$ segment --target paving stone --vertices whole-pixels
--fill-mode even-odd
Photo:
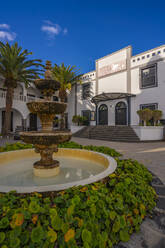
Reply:
[[[152,186],[157,186],[155,185],[159,186],[163,185],[162,181],[157,177],[154,176],[152,182]],[[150,172],[151,172],[151,171],[150,170]],[[153,174],[153,173],[152,172],[152,174]]]
[[[112,142],[100,140],[94,140],[90,139],[80,138],[73,137],[72,140],[79,143],[83,145],[94,145],[107,146],[115,149],[119,152],[123,154],[123,158],[130,158],[135,159],[142,163],[153,173],[160,179],[153,179],[157,181],[153,184],[165,184],[165,142],[163,141],[159,142],[135,143]]]
[[[163,185],[158,185],[152,184],[152,185],[154,188],[157,194],[160,195],[165,196],[165,186]]]
[[[126,243],[121,242],[118,246],[115,246],[115,248],[165,248],[165,235],[158,227],[154,222],[154,220],[147,219],[142,223],[140,232],[138,233],[134,233],[131,237],[130,241]]]
[[[165,210],[165,196],[160,196],[159,194],[157,205],[158,208]]]

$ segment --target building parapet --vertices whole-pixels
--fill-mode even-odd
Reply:
[[[146,61],[156,60],[161,57],[165,57],[165,45],[163,45],[152,49],[136,55],[134,56],[132,56],[131,61],[132,67],[138,65],[136,64],[141,64],[142,62],[146,63]]]

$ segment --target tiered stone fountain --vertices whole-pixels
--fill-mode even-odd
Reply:
[[[59,131],[53,131],[53,121],[56,114],[64,113],[66,107],[66,103],[55,102],[51,100],[52,96],[60,87],[60,83],[52,79],[51,70],[51,63],[47,60],[45,75],[45,79],[39,79],[34,82],[36,86],[42,93],[45,99],[43,99],[27,103],[27,106],[31,113],[37,114],[41,121],[42,126],[42,130],[37,132],[22,132],[21,135],[22,140],[26,143],[34,144],[35,149],[29,149],[14,151],[0,153],[0,192],[8,192],[12,190],[15,190],[20,193],[55,191],[63,190],[74,186],[83,185],[99,181],[115,171],[117,164],[115,160],[107,155],[82,149],[58,148],[58,144],[70,140],[71,136],[71,132],[58,130]],[[38,161],[40,155],[41,159]]]
[[[37,132],[31,131],[33,132],[21,132],[21,139],[26,143],[33,144],[37,153],[40,153],[41,159],[34,163],[33,167],[34,175],[41,177],[52,177],[58,175],[60,170],[59,167],[59,161],[53,159],[53,153],[58,151],[57,145],[66,141],[69,141],[71,137],[71,132],[67,131],[62,131],[58,130],[54,131],[52,130],[53,126],[53,122],[55,115],[64,113],[66,109],[67,105],[66,103],[52,101],[51,99],[53,94],[60,88],[60,83],[52,79],[51,62],[47,60],[46,64],[45,79],[39,79],[35,80],[35,86],[40,90],[44,97],[41,101],[35,101],[27,103],[27,106],[30,112],[34,114],[37,114],[40,119],[42,127],[42,130]]]

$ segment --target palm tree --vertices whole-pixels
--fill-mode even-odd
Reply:
[[[65,102],[67,97],[67,91],[70,91],[73,85],[81,81],[80,79],[82,75],[83,74],[79,74],[79,70],[76,69],[76,66],[70,66],[72,65],[66,66],[64,64],[63,62],[62,64],[58,66],[56,63],[52,71],[53,73],[53,79],[60,82],[60,86],[61,84],[59,91],[59,95],[61,102]],[[61,123],[60,128],[63,129],[65,128],[65,123],[64,114],[65,113],[61,114]]]
[[[6,44],[0,42],[0,74],[4,79],[4,87],[6,87],[6,102],[5,117],[4,124],[2,128],[2,132],[3,136],[4,136],[8,135],[10,127],[11,111],[13,103],[14,88],[16,88],[19,82],[25,83],[26,87],[27,86],[31,83],[37,78],[41,71],[40,66],[42,66],[41,61],[42,60],[35,60],[37,59],[30,60],[29,61],[28,56],[33,54],[27,50],[22,50],[22,47],[19,47],[17,43],[10,45],[7,41]]]

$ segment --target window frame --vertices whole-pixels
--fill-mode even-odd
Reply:
[[[158,87],[158,83],[157,68],[157,63],[153,63],[155,64],[148,65],[144,67],[141,67],[140,70],[140,89],[144,89]],[[142,80],[142,71],[146,69],[148,69],[154,66],[155,68],[155,75],[156,73],[155,78],[155,84],[154,85],[144,86]]]
[[[86,82],[88,83],[83,83],[82,86],[82,100],[88,100],[90,97],[90,93],[91,87],[90,82]],[[89,84],[89,96],[85,97],[84,96],[84,87],[88,86]]]
[[[149,103],[147,104],[140,104],[140,110],[144,109],[147,108],[148,108],[148,106],[154,105],[155,106],[155,110],[159,109],[158,108],[158,103]],[[144,105],[144,108],[143,107]]]

